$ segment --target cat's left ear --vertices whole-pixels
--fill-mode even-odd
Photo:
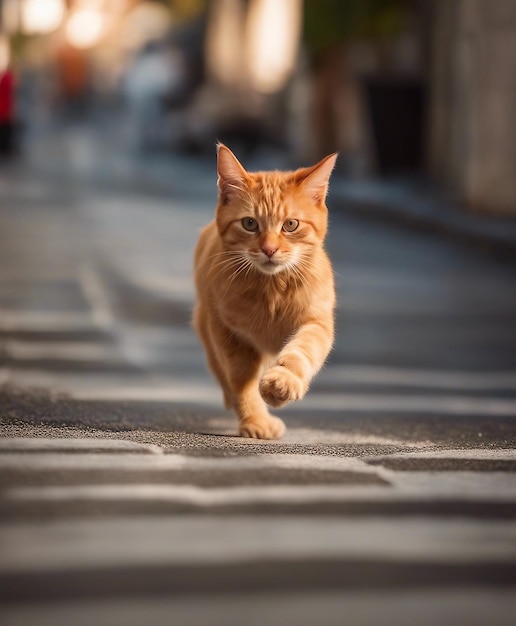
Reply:
[[[329,181],[330,176],[335,165],[338,153],[334,153],[322,159],[319,163],[311,167],[296,171],[296,181],[312,198],[316,203],[324,203],[327,194]]]
[[[217,183],[223,203],[225,203],[231,195],[236,195],[243,192],[247,186],[248,176],[247,172],[229,148],[220,143],[217,146],[217,170],[218,176]]]

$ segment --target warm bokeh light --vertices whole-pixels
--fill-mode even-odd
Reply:
[[[22,29],[25,34],[42,34],[51,32],[57,29],[60,25],[64,17],[65,9],[65,5],[63,0],[24,0],[21,6]]]
[[[2,26],[2,30],[6,33],[10,34],[18,32],[20,28],[19,4],[18,0],[4,0],[0,2],[0,18]]]
[[[228,0],[219,0],[212,7],[211,19],[208,26],[207,39],[206,60],[210,74],[221,84],[232,86],[237,86],[243,75],[243,66],[242,49],[244,33],[244,25],[245,15],[241,4]]]
[[[131,49],[136,49],[140,48],[150,41],[161,39],[169,32],[172,25],[172,15],[169,9],[155,2],[143,2],[134,7],[126,16],[122,27],[122,42],[125,47]]]
[[[302,0],[253,0],[251,4],[248,26],[247,64],[252,87],[258,91],[268,93],[276,91],[283,87],[289,76],[295,64],[299,43],[302,14]]]
[[[10,61],[10,57],[9,44],[7,38],[0,34],[0,73],[4,71],[7,67]]]
[[[66,25],[66,35],[70,44],[77,48],[84,49],[95,46],[101,39],[104,29],[104,15],[98,10],[85,8],[79,10],[72,14]]]

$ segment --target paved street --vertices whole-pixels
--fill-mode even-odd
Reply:
[[[0,166],[0,620],[3,626],[112,624],[307,625],[512,625],[516,608],[516,265],[431,234],[346,213],[337,193],[330,195],[331,220],[328,248],[335,265],[339,297],[337,345],[327,366],[304,401],[281,412],[289,430],[281,442],[237,439],[235,417],[223,410],[220,394],[205,368],[203,354],[188,324],[192,304],[191,255],[199,229],[214,213],[216,163],[156,156],[141,161],[79,128],[67,136],[44,136],[21,162]]]

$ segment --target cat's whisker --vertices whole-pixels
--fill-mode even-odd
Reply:
[[[224,291],[224,295],[225,297],[228,291],[231,287],[239,274],[243,274],[242,273],[247,267],[246,265],[242,265],[232,274],[226,286],[225,293]]]
[[[205,279],[213,277],[214,274],[218,274],[221,268],[227,268],[238,264],[240,262],[236,260],[227,261],[225,260],[218,263],[212,265],[208,268],[203,277]]]
[[[310,289],[311,287],[310,282],[307,275],[309,275],[312,268],[313,262],[309,254],[301,253],[294,263],[292,261],[292,269],[295,274],[305,288]]]
[[[243,252],[236,250],[225,250],[221,252],[219,252],[211,255],[206,259],[211,259],[216,257],[230,255],[237,255],[241,256]]]
[[[253,269],[254,265],[254,264],[250,259],[246,258],[245,258],[242,265],[240,269],[235,272],[235,276],[244,272],[245,270],[245,275],[246,275]]]
[[[233,260],[238,259],[242,257],[242,252],[238,251],[223,251],[225,252],[218,253],[210,256],[209,259],[215,259],[219,262],[216,264],[222,264],[233,261]]]
[[[309,288],[309,284],[301,268],[295,263],[291,261],[287,265],[289,272],[296,277],[303,286],[308,289]]]
[[[245,258],[242,252],[238,251],[224,251],[224,252],[212,255],[210,258],[213,258],[223,256],[229,258],[224,258],[220,259],[210,267],[205,277],[209,275],[213,271],[217,272],[221,269],[229,269],[233,268],[238,269],[240,265]]]
[[[236,257],[240,257],[242,256],[242,252],[238,250],[226,250],[216,253],[215,253],[206,258],[208,259],[207,260],[217,259],[221,257],[226,258]]]
[[[249,262],[244,276],[246,279],[249,275],[254,266],[253,262],[249,260]]]
[[[305,252],[300,252],[295,262],[295,263],[298,268],[305,269],[309,269],[313,264],[313,259],[311,255]]]
[[[213,265],[211,269],[225,268],[229,268],[240,265],[241,261],[240,257],[232,259],[225,259]]]
[[[246,277],[248,273],[253,267],[253,262],[249,258],[242,254],[241,255],[238,264],[236,268],[230,276],[226,288],[226,293],[233,283],[237,277],[246,271]]]
[[[211,267],[207,269],[203,276],[203,280],[214,279],[216,275],[220,273],[221,268],[223,269],[227,269],[231,270],[232,266],[238,268],[240,264],[238,261],[235,261],[231,263],[221,263],[216,265],[212,265]]]

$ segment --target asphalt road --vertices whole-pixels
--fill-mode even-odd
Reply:
[[[199,228],[212,216],[215,190],[214,164],[176,158],[137,159],[79,129],[66,137],[45,138],[22,161],[0,169],[0,618],[3,625],[162,624],[397,624],[512,624],[516,605],[516,450],[516,266],[435,236],[349,214],[330,194],[331,222],[328,248],[335,266],[339,296],[337,344],[329,362],[304,401],[281,412],[289,428],[284,440],[270,442],[237,439],[235,418],[223,410],[220,395],[205,368],[203,354],[188,324],[192,304],[191,255]]]

